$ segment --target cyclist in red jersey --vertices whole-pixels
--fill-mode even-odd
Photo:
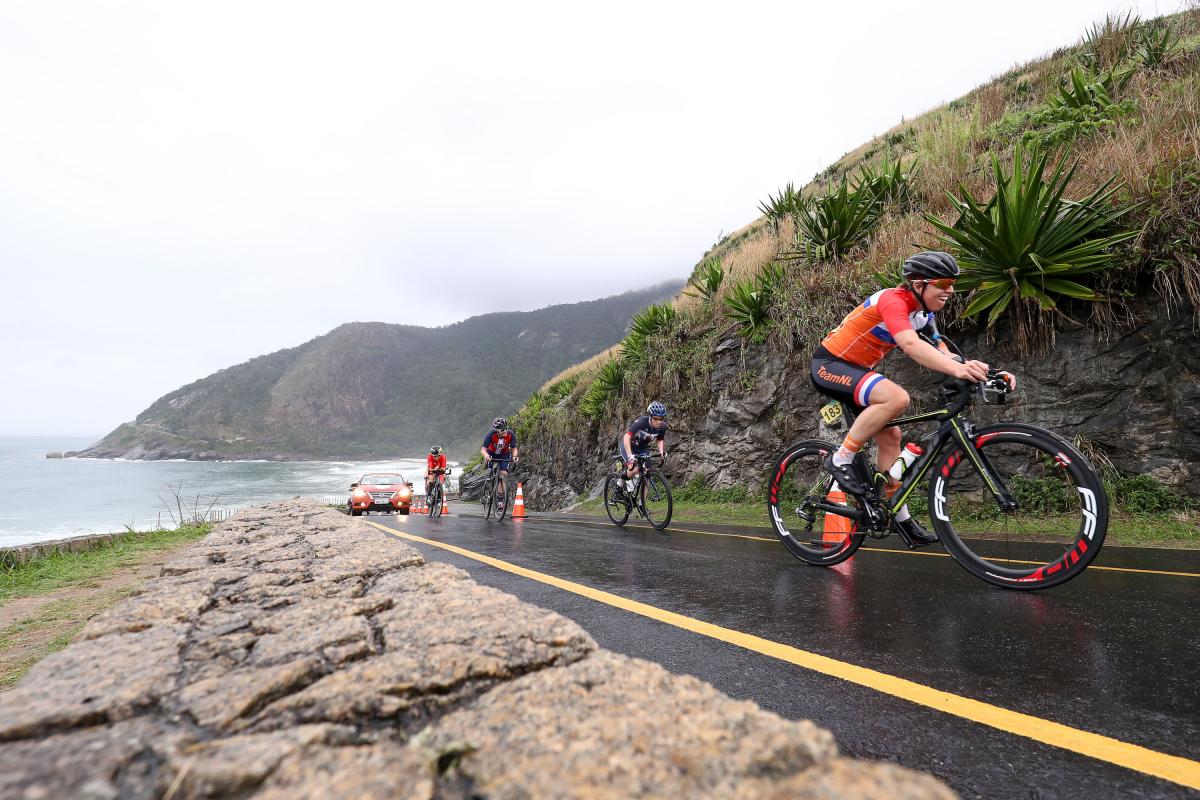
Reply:
[[[866,493],[872,479],[855,468],[854,457],[869,439],[876,439],[878,469],[884,475],[901,453],[901,429],[885,426],[906,411],[911,400],[906,390],[873,369],[894,347],[900,347],[910,358],[925,367],[962,380],[982,381],[987,378],[988,364],[975,360],[963,361],[949,351],[937,330],[935,316],[948,302],[960,271],[956,260],[948,253],[928,250],[908,258],[903,265],[904,285],[878,291],[847,315],[840,325],[827,335],[813,355],[811,381],[821,393],[861,409],[839,449],[826,459],[825,466],[843,489],[858,496]],[[914,542],[933,543],[938,539],[912,519],[905,505],[895,518]],[[1015,390],[1016,379],[1010,375],[1008,380]]]
[[[447,465],[447,461],[442,448],[436,445],[431,448],[430,453],[427,457],[427,469],[425,475],[425,493],[427,497],[430,494],[434,480],[441,480]],[[435,470],[441,470],[441,472],[435,472]]]

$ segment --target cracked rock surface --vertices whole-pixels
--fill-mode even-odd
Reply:
[[[748,702],[733,701],[695,678],[672,675],[655,664],[601,651],[586,632],[566,618],[474,582],[461,569],[425,561],[421,554],[375,528],[309,501],[291,500],[241,512],[172,560],[139,593],[92,620],[74,644],[40,662],[18,686],[0,696],[0,797],[27,800],[62,797],[477,798],[684,796],[744,798],[807,797],[942,798],[955,796],[935,779],[894,766],[839,758],[833,736],[807,721],[789,722]]]

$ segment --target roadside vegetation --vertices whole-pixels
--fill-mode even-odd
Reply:
[[[142,566],[207,534],[212,524],[187,525],[173,530],[159,530],[126,535],[92,550],[75,553],[57,553],[22,564],[0,562],[0,615],[12,602],[26,598],[45,602],[31,604],[28,611],[0,626],[0,692],[15,685],[37,661],[65,647],[90,619],[130,594],[134,587],[129,580],[112,581],[115,574]]]
[[[717,242],[696,265],[687,288],[675,300],[639,313],[621,345],[550,380],[516,416],[523,442],[549,443],[569,433],[572,419],[605,431],[633,418],[650,395],[666,398],[684,415],[704,411],[711,402],[709,380],[717,343],[734,336],[745,348],[810,349],[862,297],[899,281],[900,264],[916,245],[951,251],[963,265],[962,295],[954,299],[954,325],[1009,342],[1023,357],[1048,354],[1058,332],[1083,326],[1104,336],[1119,336],[1135,322],[1134,304],[1154,302],[1172,312],[1200,313],[1200,10],[1194,9],[1149,21],[1131,14],[1113,15],[1087,29],[1078,44],[1012,69],[960,99],[904,122],[833,163],[802,188],[789,183],[758,203],[759,219]],[[1194,510],[1147,511],[1117,496],[1117,517],[1129,512],[1132,531],[1151,518],[1187,539],[1195,537]],[[698,509],[740,505],[696,500]],[[751,389],[756,376],[746,373],[737,379]],[[679,498],[684,520],[690,500]]]

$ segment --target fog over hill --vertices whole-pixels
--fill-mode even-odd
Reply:
[[[679,281],[592,301],[552,306],[533,311],[484,314],[439,329],[383,323],[348,323],[310,341],[229,367],[165,395],[79,456],[95,457],[220,459],[224,458],[333,459],[419,455],[435,442],[447,447],[451,460],[471,457],[494,416],[512,413],[530,393],[563,368],[604,350],[622,339],[633,312],[674,295],[683,283]]]

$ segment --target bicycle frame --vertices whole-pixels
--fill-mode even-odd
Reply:
[[[992,467],[983,453],[976,449],[958,415],[965,409],[966,403],[964,399],[946,408],[899,418],[888,423],[885,427],[895,427],[923,422],[940,421],[940,425],[931,438],[930,444],[906,472],[892,498],[882,498],[881,505],[892,515],[905,505],[915,489],[927,475],[931,467],[951,443],[956,444],[970,459],[1003,511],[1010,511],[1017,508],[1016,500]],[[851,518],[860,523],[873,521],[873,515],[861,509],[849,509],[844,505],[828,503],[822,500],[811,503],[814,507],[829,513]]]

